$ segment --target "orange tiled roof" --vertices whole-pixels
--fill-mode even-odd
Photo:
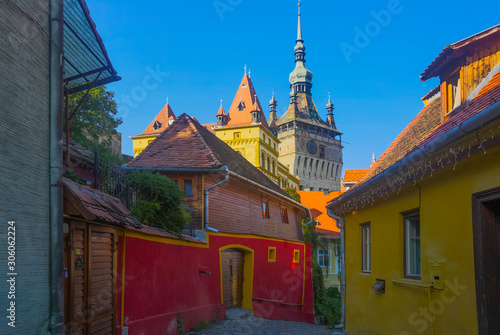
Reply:
[[[353,182],[355,183],[361,180],[366,174],[370,169],[368,168],[366,169],[346,169],[345,172],[344,178],[344,182],[352,183]]]
[[[251,113],[254,109],[255,102],[259,108],[261,114],[260,119],[262,126],[269,130],[269,127],[265,116],[262,109],[251,80],[248,75],[244,74],[241,82],[228,112],[228,118],[227,127],[251,125],[252,117]],[[240,105],[242,109],[240,112]]]
[[[169,124],[169,120],[175,120],[176,118],[174,113],[168,103],[166,103],[157,115],[144,131],[141,135],[151,135],[158,134],[162,132],[167,128]],[[157,129],[155,129],[155,123],[157,123]]]
[[[289,197],[282,189],[255,167],[246,159],[230,147],[202,125],[186,114],[182,114],[162,133],[147,147],[127,165],[131,167],[164,168],[205,168],[209,169],[220,168],[225,165],[233,172],[287,197]]]
[[[438,97],[427,104],[417,115],[404,129],[391,144],[373,165],[365,175],[353,188],[372,178],[379,173],[393,165],[405,156],[416,147],[433,132],[436,127],[441,123],[441,97]]]
[[[336,226],[335,220],[328,216],[326,209],[326,204],[333,199],[339,196],[342,192],[337,192],[333,191],[326,195],[321,191],[296,191],[300,196],[301,203],[305,206],[309,208],[311,213],[312,217],[317,220],[319,224],[317,228],[326,230],[331,231],[340,231]]]

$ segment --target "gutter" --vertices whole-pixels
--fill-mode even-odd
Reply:
[[[52,334],[65,334],[64,313],[63,255],[63,190],[62,175],[63,171],[62,140],[63,128],[62,121],[63,109],[63,28],[64,6],[62,0],[50,0],[50,99],[49,122],[49,163],[50,183],[49,187],[50,197],[50,276],[49,280],[50,290],[50,323],[48,331]]]
[[[435,152],[442,149],[447,145],[474,131],[478,128],[500,117],[500,102],[496,102],[477,114],[473,116],[456,127],[452,129],[435,140],[405,157],[387,169],[372,178],[371,179],[332,201],[327,207],[332,208],[335,204],[339,204],[344,198],[356,195],[364,191],[373,185],[379,182],[383,179],[389,179],[398,174],[404,167],[413,165],[414,162],[418,161]]]
[[[218,233],[220,232],[216,229],[208,226],[209,220],[209,208],[208,210],[209,200],[208,193],[211,189],[215,188],[228,181],[229,181],[229,170],[227,166],[226,165],[217,170],[218,171],[225,171],[226,173],[225,179],[209,187],[205,190],[205,219],[204,228],[209,231],[216,232],[214,233]]]
[[[341,252],[340,256],[341,268],[341,324],[338,326],[344,329],[345,327],[345,291],[346,287],[345,272],[344,248],[344,218],[340,217],[333,214],[330,209],[327,209],[328,216],[336,220],[336,226],[340,229],[341,233],[341,246],[340,250]]]

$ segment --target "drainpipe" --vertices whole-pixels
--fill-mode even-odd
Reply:
[[[214,233],[218,233],[220,232],[216,229],[208,226],[209,220],[209,208],[208,210],[209,201],[208,192],[212,189],[216,187],[217,187],[223,183],[227,182],[229,179],[229,170],[227,166],[224,166],[219,169],[221,171],[225,171],[226,173],[225,179],[209,187],[205,190],[205,223],[204,228],[209,231],[216,232]]]
[[[315,221],[312,217],[311,220],[308,222],[304,224],[302,224],[302,233],[304,236],[304,227],[307,225],[312,224],[310,223],[315,222]]]
[[[63,160],[62,151],[63,85],[63,12],[64,6],[62,0],[50,0],[50,19],[51,29],[50,36],[51,40],[50,47],[50,100],[49,123],[49,149],[50,193],[50,321],[49,330],[51,334],[65,334],[64,317],[64,296],[63,273],[63,203],[62,180]]]
[[[344,218],[334,215],[328,208],[327,212],[328,216],[336,220],[336,225],[341,231],[341,246],[340,250],[341,256],[340,254],[341,268],[341,307],[341,322],[340,327],[343,328],[345,327],[345,271],[344,248]]]

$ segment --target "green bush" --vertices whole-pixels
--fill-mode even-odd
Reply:
[[[136,197],[135,202],[131,207],[131,211],[138,220],[147,225],[163,229],[173,233],[179,235],[185,225],[191,222],[192,218],[181,205],[182,199],[182,193],[177,184],[165,176],[158,173],[153,173],[149,171],[143,171],[135,170],[128,177],[127,182],[134,189]]]

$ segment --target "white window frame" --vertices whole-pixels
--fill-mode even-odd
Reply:
[[[318,263],[320,267],[329,267],[329,249],[325,249],[321,248],[323,249],[318,249]],[[325,260],[325,255],[326,257],[326,263]],[[322,262],[319,260],[322,259]]]
[[[362,272],[365,273],[371,273],[371,227],[370,223],[365,223],[361,225],[362,233],[362,268]]]
[[[404,215],[404,242],[405,247],[404,254],[405,278],[416,279],[421,279],[421,256],[420,233],[420,216],[418,212],[415,212]]]

